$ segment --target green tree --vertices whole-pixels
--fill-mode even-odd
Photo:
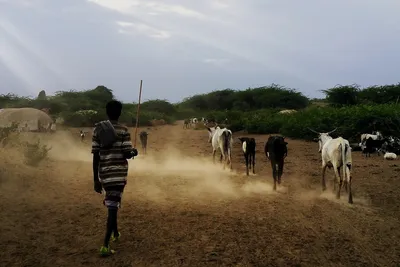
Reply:
[[[43,90],[41,90],[38,95],[37,99],[40,100],[47,100],[46,92]]]

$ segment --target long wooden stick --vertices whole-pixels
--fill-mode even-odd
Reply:
[[[141,101],[142,87],[142,82],[143,82],[141,79],[140,84],[139,99],[137,107],[136,124],[135,131],[134,146],[136,149],[137,139],[137,134],[139,122],[139,114]]]

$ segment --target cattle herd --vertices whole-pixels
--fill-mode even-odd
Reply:
[[[353,203],[352,190],[352,177],[351,173],[352,167],[352,151],[361,151],[365,157],[370,157],[371,153],[383,154],[385,160],[394,160],[400,152],[400,139],[396,137],[390,136],[384,137],[378,130],[369,134],[362,134],[360,143],[356,144],[350,144],[349,141],[341,137],[333,138],[329,135],[337,129],[327,132],[320,132],[307,128],[318,136],[313,140],[319,143],[318,153],[321,153],[322,167],[322,174],[321,181],[322,191],[326,190],[325,174],[326,168],[333,169],[335,178],[333,191],[336,192],[336,198],[339,199],[342,186],[348,194],[348,203]],[[228,164],[232,171],[232,159],[231,155],[233,142],[233,135],[231,130],[225,127],[221,128],[214,120],[215,127],[208,127],[209,120],[202,118],[191,118],[184,120],[183,128],[188,129],[200,122],[203,123],[208,131],[208,142],[211,143],[213,161],[215,164],[215,156],[218,149],[221,152],[220,161],[225,169]],[[280,185],[284,167],[284,161],[288,154],[287,142],[285,141],[285,137],[275,135],[269,137],[264,148],[265,156],[271,163],[274,184],[272,190],[277,190],[277,184]],[[250,169],[254,175],[255,173],[256,140],[251,137],[239,137],[244,157],[246,168],[246,174],[248,177]],[[143,153],[147,155],[147,143],[148,133],[142,130],[139,135]],[[86,132],[80,130],[80,137],[83,142]],[[226,123],[227,119],[223,122]]]
[[[352,177],[351,173],[352,167],[352,147],[348,141],[342,137],[333,138],[329,135],[338,129],[327,132],[319,132],[309,128],[310,131],[318,135],[314,140],[318,142],[319,146],[318,151],[321,155],[322,165],[322,174],[321,181],[322,191],[326,190],[325,174],[327,168],[333,169],[335,178],[333,191],[336,192],[336,198],[340,200],[341,189],[344,188],[348,195],[348,203],[353,204],[352,187]],[[371,134],[361,134],[361,142],[353,147],[359,147],[363,154],[370,156],[370,154],[375,152],[384,154],[384,159],[393,160],[397,158],[397,155],[400,151],[400,139],[390,136],[384,138],[380,132],[374,132]],[[265,145],[264,150],[266,157],[271,163],[274,184],[272,189],[275,190],[280,183],[284,168],[284,161],[288,154],[287,143],[285,137],[273,135],[269,137]],[[208,141],[212,146],[213,161],[215,162],[215,154],[218,149],[221,153],[220,161],[225,165],[229,164],[232,170],[231,152],[233,140],[232,131],[227,128],[221,128],[217,125],[212,127],[207,127],[209,135]],[[246,174],[248,175],[251,168],[254,175],[255,173],[255,165],[256,139],[249,137],[238,137],[241,144],[246,166]]]
[[[397,156],[400,152],[400,138],[391,136],[384,137],[379,131],[376,131],[371,134],[361,134],[361,141],[358,145],[356,149],[361,150],[365,157],[370,157],[370,154],[375,152],[379,155],[384,153],[384,159],[392,160],[397,158]]]

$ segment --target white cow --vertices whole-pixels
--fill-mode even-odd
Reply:
[[[190,121],[191,124],[194,125],[198,123],[198,119],[196,118],[191,118]]]
[[[87,133],[81,130],[80,131],[80,136],[82,143],[84,141],[86,134]]]
[[[336,190],[336,183],[338,183],[338,188],[336,192],[336,198],[339,199],[340,195],[341,188],[343,184],[342,176],[344,179],[344,184],[345,188],[348,193],[348,203],[352,204],[353,202],[351,186],[351,179],[352,181],[351,172],[352,161],[351,148],[349,142],[345,138],[340,137],[333,139],[329,134],[337,130],[335,129],[329,132],[324,133],[320,133],[310,129],[309,130],[318,134],[319,152],[321,152],[322,162],[322,188],[325,192],[326,188],[325,177],[326,167],[332,168],[333,166],[335,176],[334,191]],[[340,167],[343,167],[343,176],[340,175]]]
[[[393,160],[397,159],[397,155],[394,153],[390,152],[386,152],[384,155],[384,159],[389,160]]]
[[[208,123],[207,118],[206,120],[203,116],[201,119],[201,122],[205,125]]]
[[[374,140],[381,140],[383,138],[382,134],[378,131],[377,131],[370,134],[365,134],[365,133],[361,135],[361,141],[359,145],[362,146],[362,145],[368,138],[372,138]]]
[[[219,126],[209,128],[208,126],[207,129],[209,133],[209,137],[208,142],[212,144],[213,152],[213,161],[215,164],[215,155],[218,147],[221,153],[220,161],[224,160],[223,168],[225,169],[227,163],[228,164],[230,165],[230,169],[232,170],[232,164],[231,155],[233,139],[231,130],[224,128],[221,129]]]

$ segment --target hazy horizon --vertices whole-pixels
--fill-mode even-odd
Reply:
[[[157,1],[129,0],[0,0],[0,94],[13,93],[18,95],[35,97],[43,89],[49,96],[58,91],[92,89],[101,84],[113,90],[115,97],[125,102],[137,101],[140,81],[143,80],[142,102],[151,99],[164,99],[176,103],[189,96],[229,88],[236,90],[277,84],[300,91],[309,98],[323,98],[321,90],[333,87],[338,84],[347,85],[356,83],[363,87],[374,85],[394,84],[399,82],[397,71],[400,66],[400,16],[396,15],[400,7],[400,1],[382,0],[324,1],[310,0],[303,2],[292,0],[279,1],[265,0],[222,0],[186,1],[179,0]]]

